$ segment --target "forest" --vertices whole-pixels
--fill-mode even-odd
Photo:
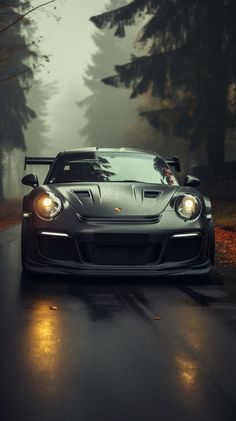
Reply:
[[[236,5],[234,0],[201,1],[197,0],[112,0],[105,4],[100,14],[90,16],[91,35],[94,46],[84,72],[78,75],[87,94],[77,96],[74,100],[72,125],[77,133],[76,139],[62,139],[59,120],[56,138],[50,134],[50,119],[47,113],[47,105],[60,87],[60,81],[56,81],[59,88],[40,75],[40,69],[49,65],[49,54],[41,48],[41,29],[32,17],[36,8],[47,10],[47,5],[59,2],[51,1],[35,5],[32,1],[20,2],[0,1],[0,89],[1,102],[0,139],[0,202],[6,197],[20,196],[22,192],[19,175],[23,175],[23,160],[25,154],[42,155],[59,152],[61,147],[88,146],[114,147],[127,146],[154,150],[165,156],[179,155],[184,172],[191,169],[204,180],[210,180],[215,177],[236,175],[236,32],[235,25]],[[65,97],[60,108],[69,109]],[[69,8],[68,1],[63,1],[64,10]],[[72,53],[80,57],[79,43],[78,49]],[[69,126],[69,118],[64,129],[63,136]],[[72,81],[71,92],[76,82]],[[78,119],[84,122],[78,125]],[[63,13],[63,8],[56,13]]]
[[[132,56],[130,61],[124,64],[116,63],[115,68],[116,74],[104,78],[103,82],[110,86],[130,88],[131,92],[130,98],[146,97],[146,105],[139,111],[139,115],[147,119],[153,128],[168,135],[188,139],[190,152],[203,148],[203,160],[206,165],[211,176],[221,174],[226,171],[225,158],[226,140],[228,135],[234,142],[235,130],[235,118],[236,46],[236,33],[234,19],[236,12],[236,5],[234,1],[230,0],[225,1],[221,0],[203,2],[198,0],[165,0],[134,0],[127,4],[97,16],[91,18],[92,22],[101,30],[108,27],[114,30],[114,36],[123,38],[125,43],[126,28],[134,24],[140,16],[149,17],[137,31],[136,39],[141,49],[142,54]],[[196,165],[201,165],[201,156],[196,156]]]

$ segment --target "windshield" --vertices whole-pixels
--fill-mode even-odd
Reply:
[[[60,183],[87,182],[91,183],[96,182],[137,182],[174,185],[178,184],[176,179],[172,172],[163,159],[153,154],[122,152],[83,152],[81,153],[73,153],[63,155],[56,160],[55,164],[49,174],[47,183]]]

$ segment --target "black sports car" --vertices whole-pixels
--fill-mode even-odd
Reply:
[[[214,259],[214,230],[210,200],[193,187],[199,186],[199,179],[186,175],[184,186],[180,186],[171,168],[180,171],[179,158],[164,159],[155,153],[141,150],[121,148],[114,149],[88,148],[68,151],[58,154],[56,158],[25,158],[25,164],[51,165],[43,186],[39,186],[37,175],[29,174],[22,179],[23,184],[32,186],[33,190],[24,197],[23,206],[22,237],[22,261],[23,269],[28,272],[86,275],[139,275],[143,276],[174,275],[205,275],[211,270]]]

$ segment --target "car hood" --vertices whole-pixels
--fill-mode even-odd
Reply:
[[[162,213],[168,204],[171,198],[175,193],[179,186],[175,186],[133,183],[110,183],[91,184],[66,184],[60,185],[58,184],[50,185],[50,189],[53,193],[64,197],[80,216],[86,218],[91,218],[132,217],[153,217]]]

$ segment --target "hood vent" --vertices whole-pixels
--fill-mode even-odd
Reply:
[[[91,191],[89,190],[77,190],[79,191],[74,191],[74,193],[77,197],[82,205],[86,207],[95,206],[94,199]]]
[[[144,198],[155,199],[157,199],[159,196],[161,192],[160,191],[148,190],[144,190]]]
[[[83,198],[90,198],[91,196],[90,191],[88,190],[82,190],[80,191],[76,191],[74,192],[78,198],[82,199]]]

